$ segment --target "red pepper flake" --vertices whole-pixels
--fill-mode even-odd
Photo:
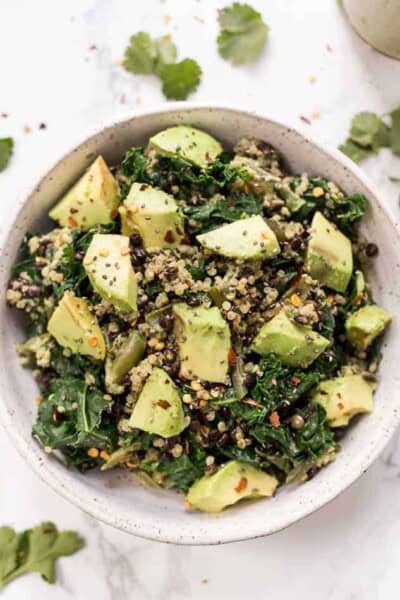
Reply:
[[[241,477],[236,487],[234,488],[237,493],[241,493],[242,492],[246,489],[248,482],[247,478],[245,477]]]
[[[170,403],[168,401],[164,400],[159,400],[156,404],[165,410],[166,410],[170,407]]]
[[[248,184],[246,182],[244,185],[244,191],[246,194],[250,194],[250,188]]]
[[[175,227],[175,228],[178,235],[180,236],[184,235],[184,231],[178,226]]]
[[[245,398],[240,401],[248,405],[260,408],[262,407],[262,405],[254,400],[250,398]]]
[[[362,299],[363,297],[363,293],[361,292],[357,294],[352,301],[353,306],[354,305],[358,305]]]
[[[70,216],[69,218],[68,216],[68,222],[71,227],[77,227],[78,225],[78,223],[75,218]]]
[[[237,361],[237,356],[234,350],[232,349],[231,348],[228,352],[228,363],[231,365],[236,365]]]
[[[118,209],[114,209],[110,214],[110,218],[113,220],[117,217],[118,213]]]
[[[174,243],[175,239],[174,235],[172,231],[173,230],[168,230],[165,235],[164,237],[164,241],[168,243]]]
[[[291,379],[292,383],[294,383],[296,385],[300,384],[302,379],[297,376],[293,376]]]
[[[186,236],[182,238],[180,242],[180,245],[189,245],[190,243],[190,241]]]
[[[340,409],[338,410],[343,410],[344,408],[344,406],[342,402],[339,402],[337,405],[337,407]]]
[[[270,414],[269,419],[269,420],[271,424],[274,428],[279,428],[281,424],[280,421],[279,415],[277,411],[274,411]]]
[[[89,338],[88,342],[91,347],[97,347],[99,342],[98,341],[97,337],[93,337]]]
[[[299,117],[301,121],[309,125],[311,125],[311,123],[310,119],[309,119],[303,115],[300,115]]]
[[[97,45],[93,43],[93,45],[92,43],[89,47],[89,50],[92,51],[97,49]]]

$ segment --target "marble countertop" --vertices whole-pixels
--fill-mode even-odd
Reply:
[[[156,79],[128,75],[118,65],[129,36],[141,29],[158,35],[171,33],[183,56],[198,58],[204,70],[203,82],[192,100],[240,105],[277,116],[334,146],[345,138],[351,116],[361,109],[383,113],[400,104],[400,63],[374,52],[350,29],[335,0],[269,0],[252,0],[252,4],[262,10],[271,29],[268,48],[257,65],[234,69],[217,56],[214,40],[217,31],[215,10],[227,3],[220,0],[111,0],[2,0],[0,7],[0,137],[12,135],[17,143],[10,168],[0,175],[1,211],[0,227],[8,227],[17,201],[32,182],[71,145],[102,123],[164,102]],[[140,600],[261,599],[268,597],[337,600],[390,600],[398,596],[400,549],[400,441],[395,438],[383,455],[359,481],[328,506],[302,522],[270,538],[218,547],[176,547],[134,538],[97,522],[58,496],[36,477],[16,452],[5,433],[0,428],[0,453],[2,465],[0,504],[1,522],[21,529],[51,518],[61,527],[78,529],[86,537],[86,548],[77,555],[60,561],[58,587],[49,586],[33,574],[11,584],[2,595],[7,600],[54,599]],[[380,188],[383,201],[398,219],[400,186],[390,182],[388,176],[400,176],[400,160],[383,151],[361,165]]]

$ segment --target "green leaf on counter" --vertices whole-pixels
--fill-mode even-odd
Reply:
[[[395,155],[400,156],[400,107],[390,113],[392,121],[392,126],[390,134],[390,144],[392,151]]]
[[[267,41],[268,31],[268,27],[264,22],[260,13],[247,4],[243,4],[235,2],[231,5],[220,10],[218,15],[218,19],[220,27],[220,32],[217,39],[218,51],[223,58],[230,61],[236,65],[252,62],[258,58],[262,51]]]
[[[200,67],[197,62],[191,59],[185,59],[178,63],[162,65],[159,70],[159,74],[162,82],[162,89],[163,93],[167,98],[179,100],[185,100],[190,94],[196,90],[200,82],[202,72]]]
[[[50,522],[45,522],[32,529],[24,531],[20,534],[16,534],[14,530],[8,527],[0,527],[0,588],[21,575],[32,572],[38,572],[49,583],[55,583],[56,579],[55,564],[58,558],[73,554],[82,547],[83,541],[76,531],[65,531],[59,532],[54,524]]]
[[[0,172],[4,170],[8,165],[12,155],[13,150],[14,142],[12,138],[8,137],[9,138],[0,138]]]

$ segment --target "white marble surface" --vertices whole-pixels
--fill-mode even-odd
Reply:
[[[269,47],[256,66],[234,69],[218,58],[215,49],[216,9],[226,3],[220,0],[57,0],[0,0],[0,113],[8,113],[8,118],[0,117],[0,137],[11,134],[16,140],[15,156],[9,169],[0,175],[0,227],[7,227],[18,199],[42,171],[74,143],[100,124],[163,101],[156,79],[130,76],[117,65],[129,36],[142,28],[156,34],[172,33],[182,56],[197,57],[204,70],[203,82],[193,101],[231,103],[276,115],[334,146],[344,138],[350,117],[360,109],[384,112],[400,104],[400,64],[373,51],[350,30],[335,0],[252,0],[252,4],[262,10],[271,28]],[[398,597],[400,548],[400,443],[394,440],[384,455],[359,482],[330,505],[292,528],[266,539],[221,547],[203,548],[174,547],[141,540],[113,530],[91,519],[55,494],[36,477],[11,446],[6,434],[0,429],[1,482],[0,501],[0,521],[22,529],[45,519],[53,519],[59,526],[79,529],[87,540],[86,548],[76,556],[61,560],[58,587],[50,587],[34,574],[12,583],[2,595],[7,600],[53,599],[150,600],[265,598],[323,600],[390,600]],[[362,165],[381,189],[384,202],[397,217],[400,186],[388,182],[388,175],[400,176],[400,161],[385,151]],[[300,114],[311,119],[311,126],[299,120]],[[38,130],[41,121],[47,124],[47,130]],[[30,133],[23,132],[26,125],[33,129]]]

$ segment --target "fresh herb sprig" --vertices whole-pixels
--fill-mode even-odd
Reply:
[[[340,150],[355,162],[359,162],[378,152],[382,148],[388,147],[395,155],[400,156],[400,107],[390,112],[387,116],[390,120],[391,124],[390,126],[379,116],[375,113],[369,112],[362,112],[355,115],[351,122],[349,136],[345,142],[339,146]]]
[[[17,534],[12,528],[5,526],[0,527],[0,589],[15,579],[27,573],[39,572],[44,580],[51,584],[56,582],[56,562],[59,557],[72,555],[83,546],[83,540],[76,531],[58,531],[57,527],[51,522],[44,522],[37,526]]]
[[[158,76],[162,84],[162,90],[167,99],[184,100],[195,91],[200,82],[202,72],[200,67],[195,60],[187,58],[177,63],[177,50],[175,45],[167,36],[152,39],[147,32],[139,32],[130,38],[130,42],[125,51],[123,65],[126,70],[134,74],[152,74]]]

